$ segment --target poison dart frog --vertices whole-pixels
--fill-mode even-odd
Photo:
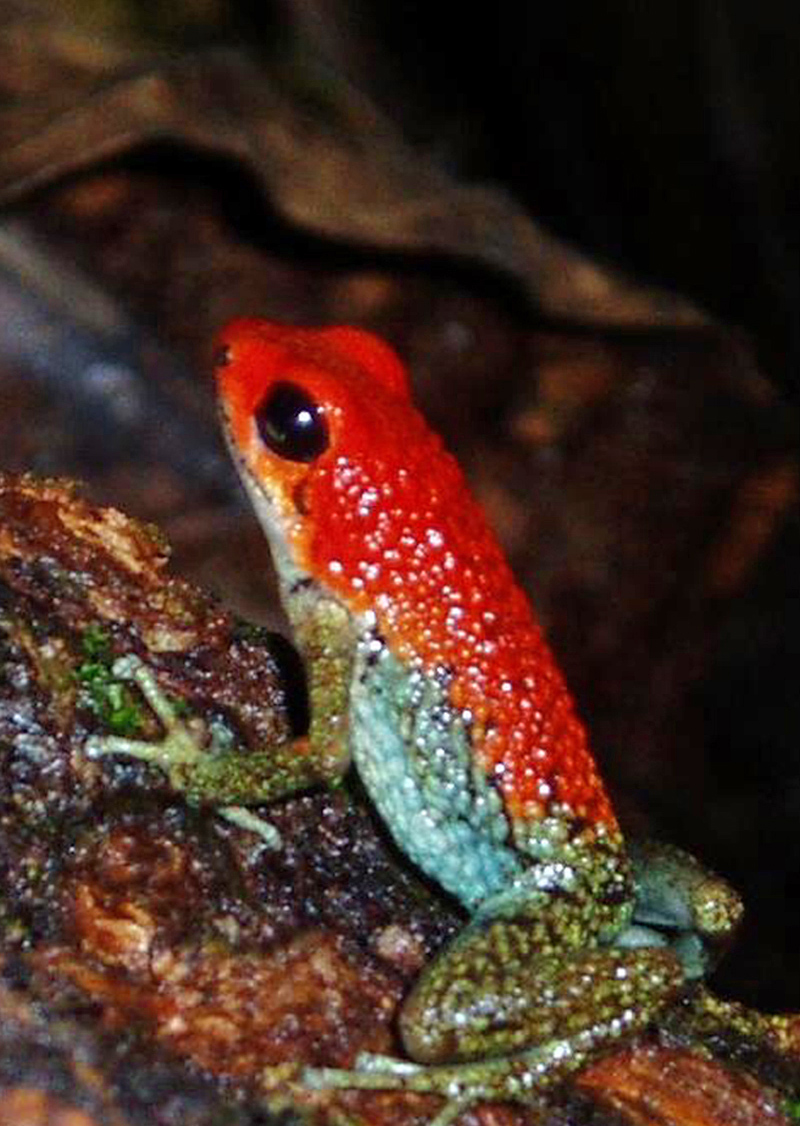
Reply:
[[[442,1126],[479,1098],[538,1104],[555,1084],[627,1035],[641,1030],[708,968],[737,925],[742,909],[734,890],[679,849],[626,843],[588,745],[587,734],[532,609],[456,462],[413,404],[406,370],[390,347],[369,333],[349,327],[298,328],[251,319],[232,322],[218,337],[215,363],[222,420],[230,450],[271,548],[286,611],[307,671],[311,719],[307,735],[260,755],[200,748],[136,658],[116,670],[138,683],[167,729],[162,745],[111,738],[92,741],[92,754],[126,753],[160,763],[190,798],[227,806],[228,815],[251,827],[265,824],[241,809],[341,777],[352,762],[387,829],[408,859],[463,905],[470,918],[463,931],[426,967],[401,1008],[399,1030],[408,1061],[362,1056],[356,1070],[306,1069],[301,1078],[308,1086],[413,1090],[440,1094],[447,1100],[435,1123]]]

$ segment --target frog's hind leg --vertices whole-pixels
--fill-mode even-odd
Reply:
[[[356,1071],[306,1070],[303,1081],[314,1087],[393,1089],[440,1094],[449,1100],[440,1122],[450,1121],[450,1108],[485,1100],[537,1103],[545,1093],[621,1038],[644,1029],[677,992],[685,980],[679,959],[669,948],[622,949],[601,945],[579,946],[579,931],[557,926],[553,915],[563,924],[573,913],[562,908],[534,921],[498,919],[474,923],[429,966],[406,1001],[399,1022],[405,1047],[416,1064],[361,1057]],[[560,930],[563,943],[554,934]]]

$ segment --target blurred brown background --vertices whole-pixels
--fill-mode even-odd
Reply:
[[[721,973],[721,987],[762,1008],[800,1006],[794,897],[800,888],[800,711],[796,686],[800,596],[797,561],[798,161],[798,16],[789,4],[501,5],[471,13],[407,2],[378,6],[355,0],[258,4],[188,0],[157,12],[152,4],[0,4],[0,468],[80,477],[92,498],[158,522],[175,546],[175,566],[251,617],[277,622],[267,552],[239,494],[217,436],[207,361],[209,336],[230,315],[253,314],[297,322],[353,322],[383,333],[409,361],[422,407],[463,461],[561,655],[627,828],[680,843],[732,878],[748,904],[747,933]]]

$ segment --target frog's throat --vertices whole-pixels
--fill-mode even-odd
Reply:
[[[282,601],[285,608],[293,590],[299,585],[305,584],[312,578],[296,562],[289,546],[291,538],[291,520],[267,490],[261,486],[252,473],[232,435],[230,425],[223,409],[221,413],[223,432],[232,458],[256,516],[268,543],[273,563],[279,580]]]

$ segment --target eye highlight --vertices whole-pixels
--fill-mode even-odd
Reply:
[[[329,434],[322,408],[297,385],[289,382],[278,382],[272,386],[255,412],[255,420],[260,437],[267,447],[281,457],[291,461],[311,462],[328,448]]]

